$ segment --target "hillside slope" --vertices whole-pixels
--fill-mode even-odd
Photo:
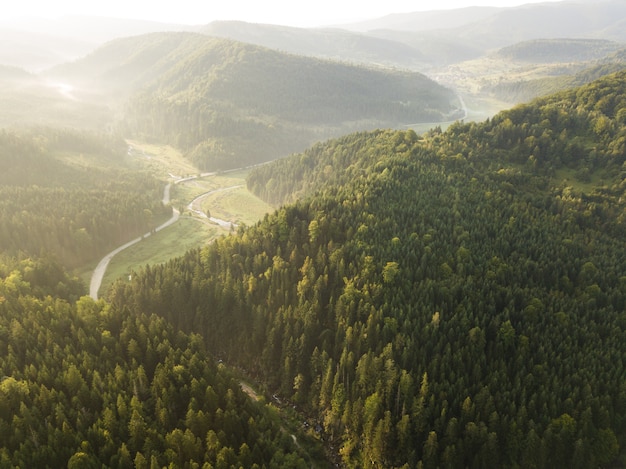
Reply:
[[[519,43],[505,47],[497,51],[496,55],[504,59],[539,64],[582,62],[601,59],[619,51],[624,48],[624,43],[597,39],[537,39]]]
[[[251,187],[278,189],[295,181],[284,193],[302,190],[313,195],[284,207],[255,226],[163,266],[144,271],[127,284],[118,283],[109,294],[112,302],[165,316],[182,329],[201,333],[210,348],[263,377],[270,389],[316,415],[326,437],[349,467],[438,467],[590,467],[612,463],[626,434],[626,391],[622,364],[626,359],[625,197],[626,73],[620,73],[580,88],[502,113],[482,124],[455,124],[445,134],[435,131],[420,140],[413,132],[379,132],[356,134],[320,145],[301,156],[273,164]]]
[[[247,44],[190,33],[162,33],[113,41],[79,62],[55,69],[52,74],[67,81],[82,82],[82,86],[102,87],[114,94],[129,96],[124,113],[124,132],[167,142],[185,150],[196,164],[205,169],[226,169],[274,159],[304,148],[319,139],[353,130],[396,126],[421,122],[438,122],[461,114],[455,94],[420,74],[352,66],[334,62],[294,56]]]
[[[344,61],[352,63],[363,63],[399,66],[418,70],[424,62],[424,57],[423,53],[414,48],[399,42],[383,39],[339,29],[327,28],[310,29],[271,25],[229,21],[212,22],[199,31],[210,36],[221,37],[262,46],[299,55],[311,56]]]
[[[198,467],[203,461],[218,467],[282,467],[305,468],[307,455],[289,438],[270,408],[252,401],[242,390],[232,374],[207,354],[199,336],[182,334],[157,316],[131,316],[122,308],[85,298],[76,299],[79,290],[58,266],[46,262],[26,260],[19,263],[0,263],[0,369],[0,464],[4,467]],[[54,285],[64,285],[69,292],[68,297],[55,294]]]

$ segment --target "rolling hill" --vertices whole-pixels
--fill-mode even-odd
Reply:
[[[588,62],[594,60],[599,60],[624,49],[624,43],[598,39],[537,39],[519,43],[505,47],[496,52],[496,55],[506,60],[518,61],[538,64],[555,63]]]
[[[60,64],[78,59],[88,54],[102,44],[116,38],[125,37],[159,31],[192,31],[196,29],[190,26],[115,18],[102,18],[83,16],[67,16],[54,19],[45,19],[36,17],[8,20],[0,19],[0,39],[4,46],[0,51],[0,64],[15,66],[34,72],[39,72]]]
[[[161,33],[113,41],[81,60],[52,70],[50,76],[87,88],[101,88],[121,102],[125,98],[123,126],[124,133],[164,141],[185,150],[196,164],[205,169],[226,169],[274,159],[302,149],[320,139],[354,130],[405,125],[421,122],[439,122],[461,116],[460,104],[453,92],[438,85],[421,74],[356,66],[324,60],[295,56],[252,45],[190,33]]]
[[[396,14],[359,23],[339,25],[333,29],[307,29],[238,22],[214,22],[199,31],[303,55],[340,58],[354,61],[387,64],[422,71],[479,57],[498,49],[531,40],[568,38],[601,39],[617,42],[626,42],[625,28],[626,12],[623,2],[616,0],[599,2],[558,2],[542,4],[529,4],[516,7],[467,8]]]

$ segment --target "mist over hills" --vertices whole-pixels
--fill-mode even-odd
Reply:
[[[123,127],[132,134],[164,140],[187,151],[194,162],[207,169],[226,169],[276,158],[304,148],[320,139],[354,130],[450,120],[462,116],[461,105],[454,93],[420,74],[365,67],[287,54],[253,45],[191,33],[155,33],[111,41],[83,59],[51,70],[48,76],[89,88],[103,89],[124,106]]]
[[[258,168],[249,179],[249,186],[263,196],[292,200],[256,225],[165,265],[143,270],[129,282],[119,282],[110,292],[111,301],[140,311],[154,311],[181,329],[200,333],[209,347],[261,377],[274,393],[317,416],[326,437],[347,467],[540,467],[569,468],[582,461],[585,468],[617,463],[625,427],[626,392],[622,363],[626,358],[626,297],[624,263],[626,121],[625,72],[500,113],[484,123],[457,123],[444,132],[436,129],[421,138],[411,131],[367,131],[320,143],[304,153]]]
[[[521,42],[498,50],[495,54],[509,60],[525,61],[532,63],[554,63],[585,62],[602,59],[625,48],[626,44],[600,39],[538,39]]]
[[[334,28],[300,28],[233,21],[219,21],[204,25],[193,26],[111,18],[95,18],[75,16],[52,20],[32,19],[11,25],[0,22],[0,37],[13,47],[4,48],[0,56],[0,63],[38,71],[59,63],[85,55],[99,45],[116,38],[153,32],[177,31],[200,32],[300,54],[362,62],[369,62],[422,69],[433,64],[446,64],[474,58],[486,52],[527,40],[546,38],[593,38],[626,42],[625,9],[623,2],[616,0],[598,2],[560,2],[541,4],[530,4],[514,8],[476,7],[448,10],[395,14],[364,22],[339,25]]]
[[[387,39],[374,37],[366,34],[360,34],[338,28],[325,28],[307,29],[282,26],[236,22],[221,21],[211,23],[199,30],[204,34],[236,40],[296,54],[314,56],[353,62],[400,66],[407,68],[417,69],[424,64],[425,56],[421,51],[404,43]]]
[[[306,55],[317,54],[324,56],[334,56],[337,45],[342,45],[342,56],[351,60],[360,60],[372,56],[371,47],[375,45],[377,51],[384,51],[383,43],[375,43],[374,39],[391,41],[387,44],[402,44],[402,49],[410,53],[411,61],[391,55],[383,56],[383,63],[393,63],[399,66],[410,66],[412,62],[423,68],[435,65],[453,63],[477,57],[493,50],[527,40],[550,38],[592,38],[626,42],[626,30],[623,26],[626,18],[626,7],[622,1],[611,0],[602,2],[561,2],[541,4],[532,4],[511,8],[471,8],[398,14],[360,23],[342,25],[337,27],[345,31],[327,30],[297,29],[237,22],[221,22],[208,25],[203,31],[209,33]],[[352,37],[346,31],[352,32]]]
[[[342,28],[353,31],[364,32],[379,30],[412,31],[424,31],[456,28],[488,18],[500,10],[498,7],[467,7],[449,10],[436,10],[421,12],[391,14],[383,17],[361,22],[341,25]]]
[[[170,24],[128,19],[76,16],[68,16],[57,19],[26,18],[19,21],[5,22],[0,21],[0,38],[4,46],[0,51],[0,63],[16,66],[34,72],[39,72],[59,64],[75,60],[86,55],[102,44],[113,39],[159,31],[194,31],[193,26]]]

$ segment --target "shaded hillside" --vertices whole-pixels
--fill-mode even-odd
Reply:
[[[545,467],[604,466],[614,461],[626,434],[626,391],[622,364],[626,359],[625,207],[626,73],[622,73],[500,114],[483,124],[455,124],[445,134],[435,130],[421,139],[412,132],[379,131],[352,135],[320,145],[294,160],[284,160],[262,169],[249,184],[256,191],[275,190],[313,195],[282,208],[256,225],[165,265],[144,270],[129,284],[117,283],[109,299],[138,313],[156,312],[183,329],[202,334],[209,347],[263,377],[269,388],[315,416],[346,465],[357,467]]]
[[[438,122],[460,113],[454,94],[420,74],[380,70],[294,56],[242,43],[193,34],[173,33],[150,35],[113,41],[79,62],[56,68],[50,75],[93,87],[98,85],[110,93],[131,96],[124,110],[124,132],[145,138],[158,139],[182,148],[198,166],[208,169],[225,169],[274,159],[304,148],[319,139],[357,129],[392,126],[420,122]]]
[[[20,263],[0,263],[0,435],[0,464],[4,467],[52,467],[85,468],[106,467],[137,468],[160,467],[198,467],[204,462],[220,467],[311,467],[304,462],[308,457],[284,431],[274,412],[263,404],[253,402],[241,389],[238,381],[206,352],[200,336],[182,334],[157,316],[130,317],[123,308],[93,301],[86,297],[76,300],[78,293],[75,282],[56,265],[40,261],[26,260]],[[56,294],[55,285],[64,285],[68,296]]]
[[[0,131],[0,164],[3,169],[0,176],[0,253],[13,256],[31,256],[50,255],[57,259],[67,268],[74,268],[97,259],[116,246],[148,231],[171,212],[171,208],[161,205],[162,183],[145,174],[134,171],[125,159],[126,147],[124,142],[100,135],[69,130],[43,128],[26,131]]]
[[[208,169],[226,169],[274,159],[304,148],[319,139],[353,130],[446,120],[460,115],[457,98],[453,93],[420,74],[369,68],[290,55],[247,44],[195,34],[179,33],[163,33],[113,41],[79,62],[60,67],[51,72],[53,76],[88,86],[100,86],[112,93],[130,96],[124,111],[123,130],[126,134],[163,141],[183,149],[198,166]]]

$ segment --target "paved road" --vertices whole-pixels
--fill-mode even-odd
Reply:
[[[242,185],[237,185],[213,190],[201,194],[195,198],[188,204],[187,209],[192,212],[203,218],[208,218],[212,222],[217,224],[225,228],[229,228],[238,226],[231,222],[213,217],[207,217],[206,213],[201,210],[197,207],[201,200],[210,195],[215,193],[234,189],[239,188],[244,186]]]
[[[143,239],[150,236],[153,232],[148,232],[142,236],[134,239],[115,249],[103,257],[92,274],[90,285],[90,295],[94,300],[98,300],[98,293],[100,289],[104,275],[112,258],[120,252],[139,242]],[[237,226],[228,221],[208,216],[200,210],[196,209],[194,205],[207,196],[213,193],[237,188],[243,186],[239,185],[210,191],[203,194],[197,197],[188,205],[188,209],[204,218],[208,218],[212,222],[226,228]],[[180,213],[177,209],[173,208],[173,213],[171,218],[154,230],[155,233],[166,228],[179,220]],[[170,204],[170,196],[171,182],[165,186],[162,201],[164,205]],[[198,175],[186,178],[178,178],[173,184],[185,182],[198,178]],[[215,173],[202,173],[199,177],[209,176]],[[170,174],[171,177],[177,177]]]

